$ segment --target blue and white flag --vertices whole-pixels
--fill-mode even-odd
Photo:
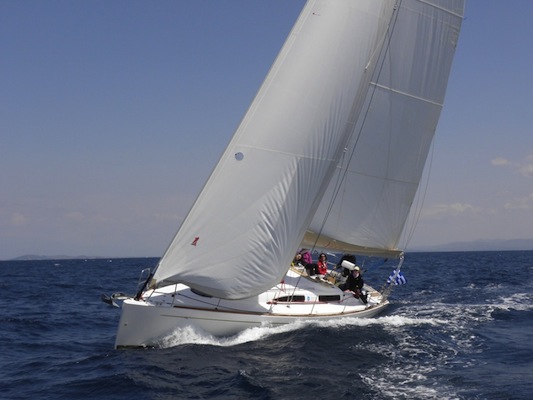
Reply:
[[[394,271],[392,273],[387,280],[388,285],[389,284],[393,283],[396,285],[406,284],[407,283],[406,279],[400,270],[396,275],[396,271]]]

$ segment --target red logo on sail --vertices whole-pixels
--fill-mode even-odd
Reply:
[[[191,245],[196,246],[199,240],[199,237],[195,237],[192,243],[191,244]]]

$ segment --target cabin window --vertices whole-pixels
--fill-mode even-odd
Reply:
[[[340,295],[322,295],[324,296],[319,296],[319,301],[322,302],[329,302],[340,301]]]
[[[305,296],[299,295],[295,295],[297,296],[285,296],[274,299],[273,302],[304,302],[305,300]]]

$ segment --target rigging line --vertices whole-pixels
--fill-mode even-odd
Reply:
[[[363,120],[357,133],[357,137],[353,146],[352,150],[345,168],[341,168],[342,173],[339,176],[338,181],[319,230],[317,233],[313,247],[314,249],[322,232],[326,222],[333,208],[333,206],[340,192],[341,187],[346,178],[348,171],[348,167],[354,156],[356,148],[370,110],[373,99],[377,89],[377,84],[382,73],[386,58],[387,53],[389,49],[396,24],[398,20],[399,14],[401,8],[402,0],[398,0],[394,5],[389,25],[387,29],[388,35],[388,39],[386,42],[381,48],[380,54],[377,59],[381,61],[378,68],[373,69],[373,75],[376,75],[374,79],[370,78],[369,86],[371,94],[363,115]],[[343,160],[347,149],[346,147],[342,157]],[[353,137],[353,132],[349,137]],[[349,143],[350,139],[346,142]]]

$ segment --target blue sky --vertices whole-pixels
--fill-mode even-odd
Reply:
[[[305,1],[295,0],[79,1],[0,1],[0,260],[27,254],[56,255],[90,255],[112,257],[161,256],[248,107]],[[533,40],[533,1],[469,0],[467,4],[462,32],[436,137],[424,207],[408,248],[480,239],[533,238],[533,100]]]

